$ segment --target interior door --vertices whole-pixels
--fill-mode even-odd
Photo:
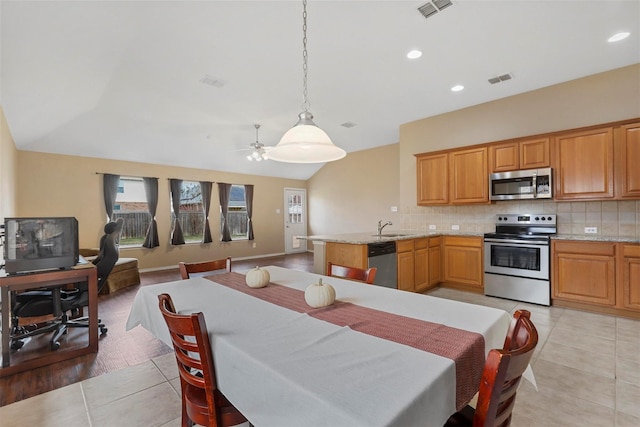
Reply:
[[[285,227],[284,231],[285,241],[285,253],[297,253],[306,251],[306,240],[300,240],[297,236],[307,236],[306,189],[284,188],[284,214]]]

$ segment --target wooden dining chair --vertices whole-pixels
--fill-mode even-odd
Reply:
[[[216,427],[231,426],[247,422],[246,418],[235,408],[217,388],[213,356],[204,316],[201,312],[188,315],[177,314],[171,298],[169,294],[158,295],[159,307],[169,329],[178,366],[182,393],[182,427],[190,427],[195,423],[199,425]]]
[[[231,272],[231,256],[223,259],[189,263],[183,262],[179,262],[179,267],[182,279],[189,279],[191,274],[221,271],[226,269],[226,272]]]
[[[522,375],[529,364],[538,341],[538,333],[530,318],[530,312],[525,310],[517,310],[514,315],[502,349],[492,349],[487,357],[480,384],[476,409],[467,406],[449,418],[444,427],[472,426],[477,427],[505,427],[510,425],[516,394]]]
[[[328,262],[328,266],[327,271],[329,276],[346,278],[352,280],[364,282],[368,284],[372,284],[376,276],[377,268],[375,267],[364,269],[353,267],[346,266],[335,264]]]

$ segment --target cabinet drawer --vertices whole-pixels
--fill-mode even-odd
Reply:
[[[627,244],[623,245],[623,256],[626,257],[639,257],[640,259],[640,245],[625,245]]]
[[[559,241],[554,241],[554,250],[557,252],[568,253],[613,256],[615,255],[615,243],[584,242],[579,242],[573,241],[569,242]]]
[[[409,252],[414,250],[414,240],[398,240],[396,243],[396,249],[398,253],[405,252]]]
[[[428,247],[429,245],[429,239],[427,238],[421,238],[419,239],[415,239],[414,242],[415,248],[416,250],[420,249],[424,249]]]
[[[430,248],[441,246],[442,240],[443,239],[439,236],[437,237],[430,237],[429,240],[429,247],[432,247]]]
[[[482,247],[482,238],[478,237],[473,237],[451,236],[445,236],[444,239],[445,246],[452,246],[475,247]]]

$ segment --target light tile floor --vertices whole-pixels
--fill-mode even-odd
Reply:
[[[500,308],[512,313],[518,309],[528,309],[539,332],[539,342],[532,364],[538,390],[529,382],[524,382],[517,396],[512,426],[517,427],[640,426],[640,321],[553,307],[544,307],[440,288],[429,293],[434,296]],[[180,409],[179,382],[173,354],[167,354],[138,365],[87,380],[0,408],[0,427],[27,426],[50,427],[180,426]]]

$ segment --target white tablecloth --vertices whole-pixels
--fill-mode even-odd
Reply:
[[[406,346],[341,327],[260,300],[202,278],[185,280],[141,287],[133,303],[127,324],[127,331],[139,324],[170,346],[169,334],[158,308],[157,294],[169,292],[179,313],[203,312],[209,329],[216,366],[218,385],[231,402],[257,427],[316,426],[348,427],[355,426],[441,426],[455,410],[455,368],[452,360]],[[338,299],[368,307],[480,333],[484,336],[486,351],[502,346],[511,317],[505,311],[334,278],[323,279],[335,287]],[[311,283],[316,283],[320,275],[270,266],[269,270],[272,282],[303,290]]]

